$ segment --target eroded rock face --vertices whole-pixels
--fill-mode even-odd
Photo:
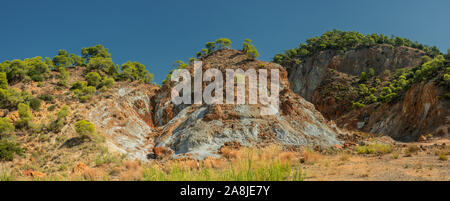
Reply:
[[[112,96],[95,104],[94,108],[90,110],[88,116],[89,120],[95,124],[100,132],[106,134],[108,147],[128,155],[132,158],[147,160],[148,150],[152,148],[154,143],[149,136],[155,129],[153,117],[153,111],[152,98],[158,87],[134,83],[129,85],[121,85],[115,89]]]
[[[108,141],[112,148],[116,149],[129,154],[131,158],[146,159],[151,155],[161,157],[160,150],[174,150],[174,157],[189,156],[196,158],[202,158],[206,156],[215,156],[218,149],[228,142],[236,142],[245,146],[249,146],[268,143],[274,143],[290,145],[328,147],[343,143],[336,138],[338,131],[335,125],[331,124],[316,110],[312,104],[290,90],[286,71],[277,64],[258,61],[249,61],[242,52],[235,50],[220,50],[203,59],[203,70],[210,68],[216,68],[223,71],[228,68],[240,68],[244,70],[251,68],[264,68],[271,69],[276,68],[280,70],[280,108],[275,115],[261,115],[261,108],[266,106],[259,104],[252,105],[246,104],[241,105],[225,104],[209,105],[205,104],[197,105],[174,105],[170,99],[171,84],[160,87],[138,85],[134,86],[122,86],[116,89],[112,98],[99,102],[89,115],[90,119],[108,135]],[[192,71],[193,67],[189,65],[187,69]]]
[[[434,134],[435,136],[448,137],[449,132],[450,118],[449,110],[450,106],[449,101],[442,101],[438,99],[441,89],[436,86],[434,82],[424,82],[415,84],[407,90],[402,100],[393,104],[370,105],[363,110],[355,110],[343,116],[336,123],[350,129],[358,129],[372,133],[385,134],[402,141],[417,141],[421,135]]]
[[[413,141],[418,139],[420,135],[434,134],[440,136],[449,134],[449,105],[448,100],[437,98],[448,92],[444,87],[438,86],[436,79],[414,84],[401,96],[399,101],[392,103],[380,103],[372,104],[360,109],[352,108],[352,102],[358,99],[357,90],[360,83],[359,78],[361,72],[368,72],[369,68],[373,68],[377,77],[384,83],[390,80],[382,73],[388,69],[393,75],[398,68],[410,68],[420,65],[425,52],[407,47],[392,47],[388,45],[378,45],[373,47],[349,51],[342,55],[338,55],[334,50],[323,51],[309,58],[303,64],[286,67],[289,74],[289,80],[293,91],[309,100],[327,119],[336,121],[337,126],[352,130],[356,129],[367,132],[388,135],[397,140],[408,141]]]
[[[305,62],[294,66],[286,66],[288,72],[292,90],[306,99],[306,100],[311,101],[314,92],[321,84],[329,68],[349,75],[358,76],[363,72],[368,72],[370,67],[374,69],[376,75],[388,70],[394,72],[398,68],[402,68],[411,67],[419,65],[421,61],[421,57],[426,54],[422,51],[407,47],[392,47],[388,45],[378,45],[368,48],[363,48],[356,50],[347,51],[344,55],[339,55],[337,51],[331,50],[323,51],[305,60]]]

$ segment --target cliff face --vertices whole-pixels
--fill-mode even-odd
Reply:
[[[358,96],[357,91],[360,84],[359,77],[362,72],[368,72],[370,68],[374,68],[375,74],[372,83],[364,83],[368,86],[373,85],[387,86],[391,77],[382,73],[389,70],[393,75],[399,67],[407,69],[420,65],[424,52],[408,47],[399,47],[393,48],[387,45],[378,45],[373,47],[349,51],[342,55],[337,55],[334,50],[323,51],[308,58],[303,64],[286,67],[288,72],[292,90],[312,102],[315,106],[327,119],[334,120],[338,126],[350,129],[357,129],[367,132],[389,135],[398,140],[410,141],[418,139],[420,135],[434,134],[439,136],[448,135],[449,119],[448,100],[438,98],[448,92],[445,87],[439,86],[438,81],[434,79],[414,84],[400,95],[399,100],[393,103],[385,103],[379,102],[370,104],[363,108],[352,108],[352,102],[356,100]],[[374,84],[375,77],[381,80],[381,84]]]
[[[403,141],[415,141],[422,135],[432,134],[441,137],[448,137],[450,120],[449,111],[449,101],[441,100],[439,98],[443,91],[432,82],[414,84],[410,89],[405,92],[404,97],[399,101],[393,104],[383,103],[385,104],[371,104],[362,109],[353,109],[337,118],[336,123],[341,126],[350,129],[358,129],[372,133],[389,135],[395,139]]]
[[[339,72],[354,76],[359,76],[363,72],[368,72],[370,67],[374,69],[376,75],[380,74],[386,70],[389,70],[393,72],[398,68],[402,68],[411,67],[419,65],[421,61],[421,57],[426,54],[422,51],[407,47],[396,47],[394,48],[388,45],[375,45],[377,46],[348,51],[341,55],[336,52],[338,51],[330,50],[320,52],[306,59],[305,62],[298,65],[290,66],[286,66],[288,72],[292,90],[309,101],[312,101],[313,94],[317,87],[319,87],[324,79],[329,69],[333,69]]]
[[[153,107],[152,98],[159,87],[136,83],[120,83],[117,87],[113,89],[105,99],[102,99],[95,104],[95,107],[86,111],[88,120],[94,123],[99,131],[107,136],[107,145],[112,149],[128,155],[132,158],[137,158],[141,160],[147,160],[148,150],[152,148],[154,143],[150,137],[150,134],[154,133],[156,129],[154,123],[158,122],[153,120]]]
[[[271,69],[275,68],[280,70],[280,110],[274,115],[260,115],[262,104],[252,105],[248,104],[238,105],[223,104],[209,105],[174,105],[170,99],[171,86],[167,84],[160,88],[140,85],[121,85],[113,91],[110,98],[97,103],[95,108],[91,109],[88,116],[94,123],[108,135],[108,143],[111,148],[130,154],[134,158],[145,159],[155,153],[153,147],[160,147],[173,150],[176,156],[189,155],[198,158],[202,158],[206,156],[214,156],[219,148],[228,142],[238,142],[243,145],[251,146],[261,144],[273,143],[298,146],[302,145],[327,147],[342,143],[336,137],[338,131],[335,125],[330,124],[313,105],[290,90],[286,72],[279,64],[257,61],[249,61],[242,52],[235,50],[220,50],[203,59],[203,70],[210,68],[215,68],[224,72],[228,68],[234,69],[239,68],[245,70],[263,68]],[[194,66],[188,66],[188,70],[192,71]]]

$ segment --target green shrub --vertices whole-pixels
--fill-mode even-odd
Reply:
[[[393,150],[392,146],[388,144],[370,144],[368,145],[363,145],[365,146],[358,145],[355,149],[358,154],[375,154],[379,155],[384,154],[391,153]]]
[[[375,74],[375,72],[373,68],[369,68],[368,75],[369,77],[373,77]]]
[[[16,109],[18,104],[28,102],[33,97],[28,92],[24,91],[19,91],[13,88],[3,89],[0,88],[0,107],[3,108]]]
[[[65,50],[59,50],[58,53],[59,54],[55,56],[52,61],[53,63],[57,68],[57,69],[61,67],[68,67],[72,65],[72,62],[69,56],[69,53]]]
[[[25,150],[20,147],[19,144],[12,142],[7,141],[9,140],[3,139],[1,140],[0,141],[0,160],[7,161],[11,161],[13,160],[15,155],[23,156],[25,151]]]
[[[59,78],[58,85],[61,86],[66,87],[70,84],[68,84],[68,79],[70,75],[70,73],[66,71],[66,68],[64,67],[59,67],[58,70],[60,74],[59,73]]]
[[[93,58],[90,58],[88,63],[87,66],[87,70],[90,71],[102,71],[107,74],[114,77],[117,77],[119,73],[119,69],[118,65],[114,64],[111,58],[95,57],[91,57]]]
[[[383,102],[388,103],[389,103],[396,99],[398,96],[396,93],[390,93],[384,96],[380,96],[380,98]]]
[[[209,53],[210,53],[214,52],[216,47],[215,42],[207,42],[205,46],[206,46],[208,54]]]
[[[50,111],[54,111],[56,109],[57,105],[51,105],[50,108],[49,106],[47,110]]]
[[[91,95],[83,95],[79,97],[79,101],[83,103],[85,103],[89,101],[92,97]]]
[[[227,38],[220,38],[216,40],[215,44],[216,48],[220,50],[223,49],[230,49],[231,47],[231,41]]]
[[[72,87],[73,97],[79,99],[81,103],[82,102],[86,102],[91,99],[92,95],[94,95],[96,92],[96,87],[92,86],[87,86],[87,84],[86,82],[82,82],[78,81],[74,83]]]
[[[444,74],[442,80],[445,85],[450,86],[450,74]]]
[[[57,113],[57,118],[49,124],[48,129],[49,130],[55,132],[60,132],[62,128],[65,124],[66,122],[66,118],[69,114],[69,109],[67,105],[64,105]]]
[[[375,95],[371,94],[370,95],[365,98],[367,98],[366,102],[370,103],[374,103],[377,102],[378,99]]]
[[[360,102],[353,102],[353,108],[362,108],[366,106],[366,105]]]
[[[70,57],[71,60],[73,65],[76,66],[83,66],[85,62],[85,59],[80,56],[75,54],[71,54]]]
[[[8,83],[7,76],[5,72],[0,72],[0,88],[3,89],[7,89],[8,87]]]
[[[32,98],[30,101],[30,106],[33,110],[38,111],[41,105],[42,101],[41,99],[37,98]]]
[[[104,86],[102,86],[99,90],[100,92],[104,92],[107,91],[108,87]]]
[[[29,105],[23,103],[19,103],[18,106],[18,111],[20,119],[16,122],[17,126],[20,128],[30,128],[30,123],[32,120],[32,114]]]
[[[378,77],[377,79],[376,77],[375,82],[377,86],[381,84],[381,81]]]
[[[12,124],[10,119],[8,118],[2,117],[4,118],[0,118],[0,139],[4,138],[6,135],[6,137],[10,135],[15,129],[14,125]]]
[[[86,76],[85,78],[87,82],[88,85],[91,86],[97,87],[100,83],[101,79],[100,75],[96,72],[89,72]]]
[[[72,84],[71,90],[79,89],[80,90],[85,87],[87,86],[87,82],[77,81],[76,82]]]
[[[153,80],[153,74],[149,73],[149,72],[144,65],[138,62],[133,62],[129,61],[121,65],[122,71],[122,73],[120,77],[123,79],[134,81],[134,80],[138,80],[144,83],[151,83]]]
[[[66,105],[64,105],[57,113],[57,118],[60,119],[64,119],[68,116],[70,112],[69,111],[69,107]]]
[[[108,88],[112,88],[110,87],[114,86],[115,82],[114,78],[110,77],[104,77],[101,83],[100,84],[100,88],[104,87]]]
[[[245,39],[245,41],[243,43],[243,52],[247,55],[248,59],[253,60],[260,56],[257,50],[254,46],[255,45],[251,44],[251,40],[249,39]]]
[[[85,120],[81,120],[75,123],[75,128],[76,132],[80,135],[81,138],[92,138],[95,134],[95,129],[94,125],[90,122]]]
[[[359,95],[364,96],[365,96],[370,94],[370,92],[366,85],[364,84],[360,84],[358,88],[358,91]]]
[[[96,58],[100,57],[101,58],[110,58],[111,56],[112,55],[108,52],[108,48],[106,48],[100,44],[98,44],[98,45],[90,47],[84,48],[82,48],[81,53],[84,58],[88,60],[92,58]]]
[[[367,81],[368,77],[365,72],[361,72],[360,81],[360,82],[364,82]]]
[[[82,92],[87,95],[91,95],[96,93],[96,88],[93,86],[89,86],[82,88]]]
[[[52,95],[48,94],[40,94],[38,98],[48,103],[53,103],[54,101],[54,97]]]
[[[42,57],[38,57],[40,56],[29,59],[25,59],[24,62],[26,63],[27,69],[27,77],[28,75],[31,79],[32,80],[38,82],[47,79],[48,75],[50,71],[49,67],[46,63],[42,61]]]

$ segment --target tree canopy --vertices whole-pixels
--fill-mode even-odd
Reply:
[[[306,43],[302,43],[296,48],[287,50],[283,53],[274,56],[273,61],[280,64],[285,64],[295,62],[302,62],[307,57],[318,52],[325,50],[337,50],[338,53],[343,53],[349,50],[365,47],[373,46],[379,44],[388,44],[394,46],[406,46],[422,50],[427,54],[433,57],[442,54],[436,46],[431,47],[403,38],[395,36],[389,37],[382,34],[372,34],[366,35],[353,31],[340,31],[335,29],[335,30],[326,32],[319,37],[307,38]]]
[[[81,53],[83,57],[84,58],[88,61],[92,58],[100,57],[105,58],[110,58],[111,56],[111,54],[109,53],[107,48],[100,44],[98,44],[98,45],[90,47],[84,48],[82,48]]]

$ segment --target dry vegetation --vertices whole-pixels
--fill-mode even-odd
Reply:
[[[131,181],[204,181],[235,181],[246,180],[267,181],[340,180],[449,180],[449,165],[447,159],[450,150],[450,146],[444,144],[449,142],[445,140],[437,143],[423,143],[403,144],[399,143],[394,145],[386,144],[370,144],[341,149],[335,148],[318,151],[311,148],[290,148],[273,145],[264,147],[241,147],[237,149],[224,146],[220,151],[222,156],[218,158],[208,157],[203,160],[196,160],[188,158],[156,160],[147,162],[127,160],[123,155],[108,152],[100,143],[90,142],[82,146],[90,146],[92,150],[79,153],[86,156],[84,162],[64,161],[50,165],[48,169],[41,168],[38,163],[44,159],[38,158],[26,161],[22,159],[13,163],[3,163],[0,167],[0,180],[4,181],[19,180],[59,180],[92,181],[99,180],[116,181],[120,180]],[[40,157],[50,157],[45,154]],[[89,152],[97,154],[86,154]]]

